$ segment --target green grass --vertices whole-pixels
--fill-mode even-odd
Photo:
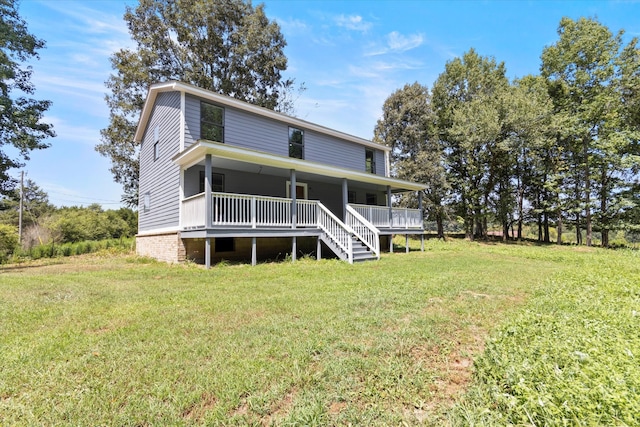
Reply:
[[[88,256],[57,259],[0,267],[0,425],[405,425],[499,422],[509,416],[501,406],[488,406],[483,399],[502,381],[488,382],[479,375],[494,352],[504,352],[499,339],[514,321],[524,329],[513,335],[536,331],[523,315],[544,306],[545,295],[552,302],[556,291],[566,302],[568,312],[583,306],[579,300],[569,301],[574,289],[582,289],[581,274],[601,275],[605,280],[589,282],[585,295],[607,287],[606,277],[617,277],[630,291],[615,294],[630,307],[637,302],[637,253],[547,247],[428,241],[425,252],[384,254],[381,261],[352,265],[332,260],[220,266],[207,271],[195,265],[167,265],[131,256]],[[478,374],[472,378],[473,360],[480,360]],[[574,322],[577,329],[591,324]],[[622,326],[615,322],[607,332]],[[525,354],[529,343],[520,343]]]

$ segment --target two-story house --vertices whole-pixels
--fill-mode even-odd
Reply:
[[[246,259],[255,264],[258,259],[282,258],[314,253],[318,258],[328,250],[347,262],[379,258],[381,245],[391,247],[392,234],[423,234],[423,210],[394,208],[390,204],[394,193],[423,190],[422,184],[390,178],[389,147],[179,82],[166,82],[150,86],[134,139],[140,144],[139,207],[139,230],[136,239],[138,254],[172,262],[190,259],[208,265],[222,259]]]

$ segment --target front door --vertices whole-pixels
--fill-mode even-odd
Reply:
[[[308,199],[308,187],[307,183],[298,183],[300,182],[296,183],[296,199],[304,200]],[[286,197],[289,198],[291,197],[291,182],[287,180],[286,187]]]

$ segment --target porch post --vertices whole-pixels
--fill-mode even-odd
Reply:
[[[297,238],[298,237],[294,236],[292,238],[292,262],[295,261],[296,261],[297,257]]]
[[[420,235],[421,239],[421,251],[424,252],[424,233]]]
[[[420,218],[422,219],[421,224],[421,229],[424,229],[424,222],[423,203],[423,195],[422,191],[418,191],[418,206],[420,213]]]
[[[319,236],[317,239],[317,248],[316,252],[317,256],[317,260],[320,260],[321,258],[321,240]]]
[[[255,266],[257,263],[257,250],[256,237],[252,237],[252,247],[251,258],[252,266]]]
[[[409,253],[409,235],[407,234],[405,234],[405,252],[408,253]]]
[[[205,265],[206,269],[210,269],[211,265],[211,239],[212,238],[208,237],[205,240]]]
[[[205,195],[205,228],[212,228],[212,185],[211,181],[212,177],[212,159],[211,154],[206,154],[205,159],[205,175],[204,179]]]
[[[211,154],[206,154],[205,159],[205,175],[204,179],[205,189],[205,228],[207,229],[212,228],[212,187],[211,183],[212,175],[212,159]],[[211,267],[211,238],[208,236],[205,240],[205,266],[207,270]]]
[[[346,206],[348,202],[348,182],[346,178],[342,178],[342,196],[343,214],[342,218],[344,222],[346,218]]]
[[[297,217],[296,194],[297,183],[296,182],[296,172],[293,168],[290,171],[290,196],[292,200],[291,207],[291,228],[296,228]],[[294,243],[295,246],[295,240]]]
[[[390,186],[387,186],[387,204],[388,208],[389,224],[390,229],[392,226],[392,217],[393,219],[392,210],[391,187]]]

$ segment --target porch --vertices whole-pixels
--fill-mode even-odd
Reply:
[[[184,199],[181,204],[180,226],[183,238],[195,238],[206,239],[205,261],[210,258],[210,238],[233,237],[252,238],[251,264],[256,264],[256,239],[262,237],[292,237],[292,258],[295,259],[297,237],[315,237],[317,241],[316,257],[321,258],[321,241],[340,258],[351,263],[380,257],[380,235],[405,234],[423,234],[422,213],[420,209],[412,209],[350,204],[345,205],[343,220],[338,217],[317,200],[303,200],[255,195],[211,192],[211,203],[207,203],[206,191]]]

